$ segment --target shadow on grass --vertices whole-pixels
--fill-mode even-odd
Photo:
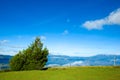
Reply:
[[[45,71],[43,70],[48,70],[48,67],[45,68],[39,69],[42,70]]]

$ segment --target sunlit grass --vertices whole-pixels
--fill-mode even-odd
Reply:
[[[42,71],[37,70],[29,71],[23,71],[7,72],[1,72],[0,75],[0,80],[119,80],[120,78],[120,67],[109,67],[111,66],[107,67],[92,67],[88,66],[90,67],[63,67],[49,68],[48,70]]]

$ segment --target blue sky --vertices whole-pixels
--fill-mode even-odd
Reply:
[[[36,36],[40,36],[42,41],[47,48],[48,48],[50,53],[57,55],[81,56],[90,56],[100,54],[115,54],[120,55],[120,4],[120,0],[0,0],[0,54],[13,55],[14,55],[20,50],[27,48],[28,45],[33,42]]]

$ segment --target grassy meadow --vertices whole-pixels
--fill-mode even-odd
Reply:
[[[0,80],[119,80],[120,78],[120,67],[60,67],[58,68],[50,68],[47,70],[40,71],[40,70],[25,71],[21,71],[5,72],[0,72]]]

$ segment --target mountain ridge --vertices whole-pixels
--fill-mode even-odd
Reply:
[[[48,61],[46,65],[46,67],[62,66],[111,66],[115,65],[120,66],[120,55],[106,55],[104,54],[98,55],[87,57],[72,56],[61,55],[57,55],[49,54],[48,57]],[[9,60],[13,57],[9,55],[0,55],[0,64],[6,64],[4,65],[9,64]],[[113,61],[116,60],[115,62]]]

